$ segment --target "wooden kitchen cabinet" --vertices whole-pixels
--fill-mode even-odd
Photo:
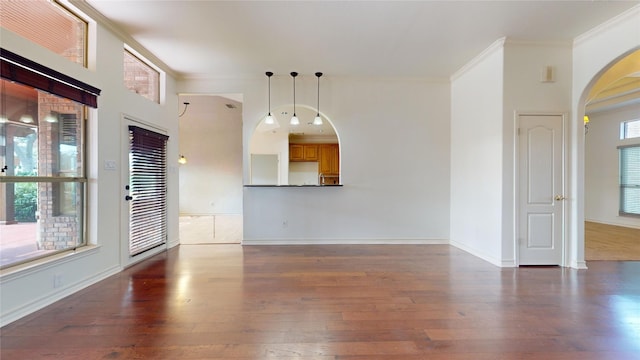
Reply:
[[[340,170],[339,161],[339,148],[338,144],[320,144],[319,147],[319,171],[321,174],[330,175],[330,174],[335,175],[339,174]]]
[[[317,144],[289,144],[289,151],[290,161],[319,161],[319,152]]]
[[[303,149],[304,153],[304,157],[305,161],[318,161],[319,157],[318,145],[314,144],[310,144],[308,145],[304,145]]]
[[[289,151],[290,161],[304,161],[304,145],[300,144],[290,144],[289,147]]]

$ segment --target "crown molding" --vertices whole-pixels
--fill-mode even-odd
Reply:
[[[61,3],[75,7],[78,11],[82,12],[92,19],[92,20],[101,25],[118,37],[125,45],[134,50],[163,71],[175,79],[181,78],[179,74],[138,42],[109,19],[99,12],[84,0],[67,0],[65,1],[61,1]]]
[[[521,40],[513,39],[509,38],[505,40],[505,46],[512,46],[533,47],[556,48],[572,48],[573,44],[572,40],[568,40],[562,41],[563,40],[555,41],[541,41]]]
[[[573,46],[575,47],[589,40],[603,32],[620,24],[632,18],[640,15],[640,5],[636,5],[630,9],[612,18],[580,35],[575,38],[573,42]]]
[[[503,48],[507,39],[505,36],[497,40],[484,50],[464,65],[450,77],[450,81],[452,82],[456,80],[480,63],[486,58],[490,55]]]

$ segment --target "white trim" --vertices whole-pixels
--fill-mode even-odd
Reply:
[[[328,245],[434,245],[449,244],[449,240],[445,239],[431,239],[421,238],[409,239],[387,238],[379,238],[375,239],[371,238],[353,238],[343,239],[335,238],[313,239],[242,239],[242,245]]]
[[[503,261],[500,259],[494,257],[477,249],[472,248],[462,243],[455,241],[450,241],[450,245],[455,247],[492,264],[499,267],[502,267]],[[515,261],[513,265],[515,268]],[[508,264],[511,261],[507,261]]]
[[[94,8],[84,0],[57,0],[64,4],[76,9],[85,14],[98,24],[104,27],[119,38],[124,43],[130,44],[138,52],[151,61],[168,74],[175,78],[179,77],[177,73],[165,63],[145,48],[130,35],[121,29],[110,20]]]
[[[506,38],[505,42],[505,46],[521,46],[529,48],[532,47],[543,47],[547,48],[551,47],[571,49],[573,45],[571,41],[540,41],[522,40]]]
[[[578,261],[572,261],[570,265],[571,268],[579,270],[584,270],[588,269],[587,265],[585,261],[581,261],[577,262]]]
[[[105,279],[122,271],[122,267],[115,265],[93,276],[84,279],[68,286],[63,287],[53,292],[44,294],[38,298],[24,304],[16,308],[3,312],[0,321],[0,327],[8,324],[30,314],[56,302],[85,288]]]
[[[636,5],[630,9],[610,19],[599,25],[576,37],[573,42],[573,46],[575,47],[597,36],[599,36],[606,31],[636,16],[640,15],[640,5]]]
[[[585,222],[589,222],[601,224],[606,225],[622,227],[634,229],[640,229],[640,226],[637,226],[633,224],[621,223],[610,222],[598,220],[594,220],[585,218]],[[616,216],[616,218],[626,218],[628,217]]]
[[[20,278],[36,274],[48,269],[71,261],[75,261],[83,257],[91,255],[98,252],[101,246],[97,245],[89,245],[79,247],[75,250],[67,251],[47,257],[0,270],[0,285],[6,282],[14,281]]]
[[[485,60],[486,57],[503,48],[507,37],[502,37],[493,43],[479,54],[472,59],[464,65],[450,77],[450,81],[453,82],[480,63]]]

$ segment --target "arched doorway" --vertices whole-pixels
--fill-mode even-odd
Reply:
[[[585,140],[584,147],[585,168],[584,175],[585,260],[640,260],[640,250],[635,239],[640,238],[640,217],[635,213],[640,213],[638,208],[640,189],[635,188],[640,182],[632,170],[640,148],[640,130],[635,130],[640,124],[640,50],[636,49],[611,62],[593,80],[590,87],[585,91],[586,97],[584,111]]]

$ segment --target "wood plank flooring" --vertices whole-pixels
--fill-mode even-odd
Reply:
[[[590,222],[585,222],[585,260],[640,260],[640,229],[609,225],[600,223]]]
[[[587,271],[555,267],[498,268],[460,250],[446,245],[245,246],[233,245],[182,245],[135,266],[0,329],[0,359],[217,359],[406,360],[429,359],[638,359],[640,352],[640,262],[591,262]]]
[[[182,245],[126,270],[1,329],[0,359],[314,359],[319,360],[516,359],[638,359],[640,352],[640,262],[593,262],[587,271],[556,267],[498,268],[453,247],[442,245],[247,246],[233,245]]]

